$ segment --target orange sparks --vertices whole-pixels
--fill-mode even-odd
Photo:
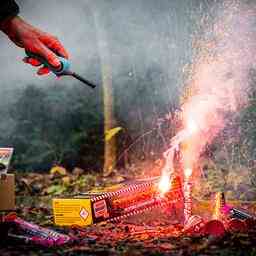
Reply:
[[[192,169],[190,168],[186,168],[184,171],[185,178],[188,179],[192,174]]]
[[[163,173],[161,177],[159,182],[158,187],[159,190],[161,195],[165,195],[164,194],[169,191],[170,187],[170,175],[167,173]]]

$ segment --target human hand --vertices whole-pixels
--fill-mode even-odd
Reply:
[[[25,49],[25,50],[39,55],[46,59],[51,65],[57,68],[61,65],[60,61],[59,61],[57,56],[61,56],[68,59],[68,53],[62,45],[57,38],[48,33],[42,31],[34,27],[26,22],[21,18],[18,15],[6,21],[1,27],[1,30],[18,46]],[[36,59],[29,57],[25,57],[23,60],[24,62],[32,65],[33,66],[40,66],[42,63]],[[37,74],[42,75],[49,73],[50,71],[48,67],[43,66],[38,69]]]

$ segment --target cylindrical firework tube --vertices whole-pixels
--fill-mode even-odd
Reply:
[[[192,185],[188,178],[186,178],[184,184],[184,223],[186,224],[188,220],[192,215]]]
[[[10,215],[6,217],[5,222],[7,224],[12,224],[12,228],[10,232],[10,236],[22,237],[24,239],[28,242],[32,242],[32,243],[48,247],[55,246],[61,246],[71,242],[73,240],[68,235],[62,234],[52,230],[45,228],[39,226],[35,224],[27,222],[13,214],[10,214]]]

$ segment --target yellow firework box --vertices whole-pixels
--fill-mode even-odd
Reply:
[[[131,183],[127,183],[113,187],[107,191],[95,193],[92,192],[83,194],[70,198],[57,198],[53,199],[53,205],[54,221],[56,225],[63,226],[73,226],[71,225],[85,226],[103,221],[111,221],[116,222],[128,217],[159,207],[171,206],[173,207],[180,202],[183,202],[183,193],[181,183],[179,177],[175,176],[172,180],[169,191],[164,196],[159,193],[158,186],[159,178],[154,178],[146,180],[139,180]]]

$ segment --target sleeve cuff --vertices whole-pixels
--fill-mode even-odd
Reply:
[[[2,4],[1,2],[0,13],[0,24],[9,18],[13,17],[17,15],[18,15],[19,11],[19,7],[15,1],[13,0],[2,0],[3,2]]]

